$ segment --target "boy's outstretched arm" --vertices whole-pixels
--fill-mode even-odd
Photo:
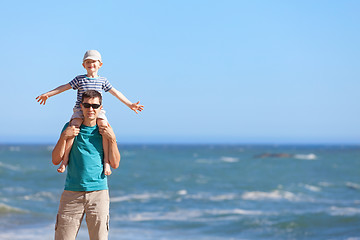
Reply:
[[[139,113],[136,111],[142,111],[144,107],[143,105],[139,105],[140,101],[139,101],[136,103],[131,103],[121,92],[117,90],[114,87],[109,90],[109,91],[111,94],[117,98],[131,109],[137,113]]]
[[[68,83],[63,85],[62,85],[52,90],[37,97],[36,96],[37,102],[40,102],[40,104],[46,105],[45,104],[48,98],[63,92],[72,88],[70,84]]]

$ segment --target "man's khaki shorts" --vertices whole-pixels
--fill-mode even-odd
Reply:
[[[86,215],[86,219],[90,240],[108,240],[109,222],[109,195],[108,190],[85,192],[64,191],[60,199],[60,203],[55,226],[55,240],[75,240],[79,230],[84,215]]]

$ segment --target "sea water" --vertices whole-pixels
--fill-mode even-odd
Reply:
[[[208,240],[254,239],[344,239],[351,240],[360,239],[360,146],[268,146],[236,145],[119,145],[122,157],[120,165],[109,178],[110,198],[110,228],[109,239],[154,240],[165,239],[180,240],[191,239]],[[54,146],[42,145],[0,145],[0,239],[53,239],[55,222],[59,201],[63,189],[66,174],[57,173],[56,166],[51,165],[51,152]],[[86,224],[84,220],[77,239],[88,239]]]

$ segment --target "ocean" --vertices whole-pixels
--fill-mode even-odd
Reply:
[[[122,158],[120,165],[109,178],[110,198],[110,227],[109,240],[189,240],[276,239],[340,239],[353,240],[360,239],[360,146],[270,145],[119,145]],[[53,239],[55,219],[61,194],[64,186],[65,174],[57,173],[56,166],[51,164],[52,145],[0,145],[0,240],[35,239]],[[77,239],[88,239],[86,224],[84,220]]]

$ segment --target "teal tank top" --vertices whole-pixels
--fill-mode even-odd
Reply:
[[[103,170],[103,150],[102,137],[97,126],[91,127],[81,125],[79,134],[75,137],[73,145],[70,152],[68,165],[67,168],[67,174],[65,184],[65,190],[72,191],[91,191],[106,190],[108,189],[107,178]],[[63,132],[68,125],[68,123],[64,125]]]

